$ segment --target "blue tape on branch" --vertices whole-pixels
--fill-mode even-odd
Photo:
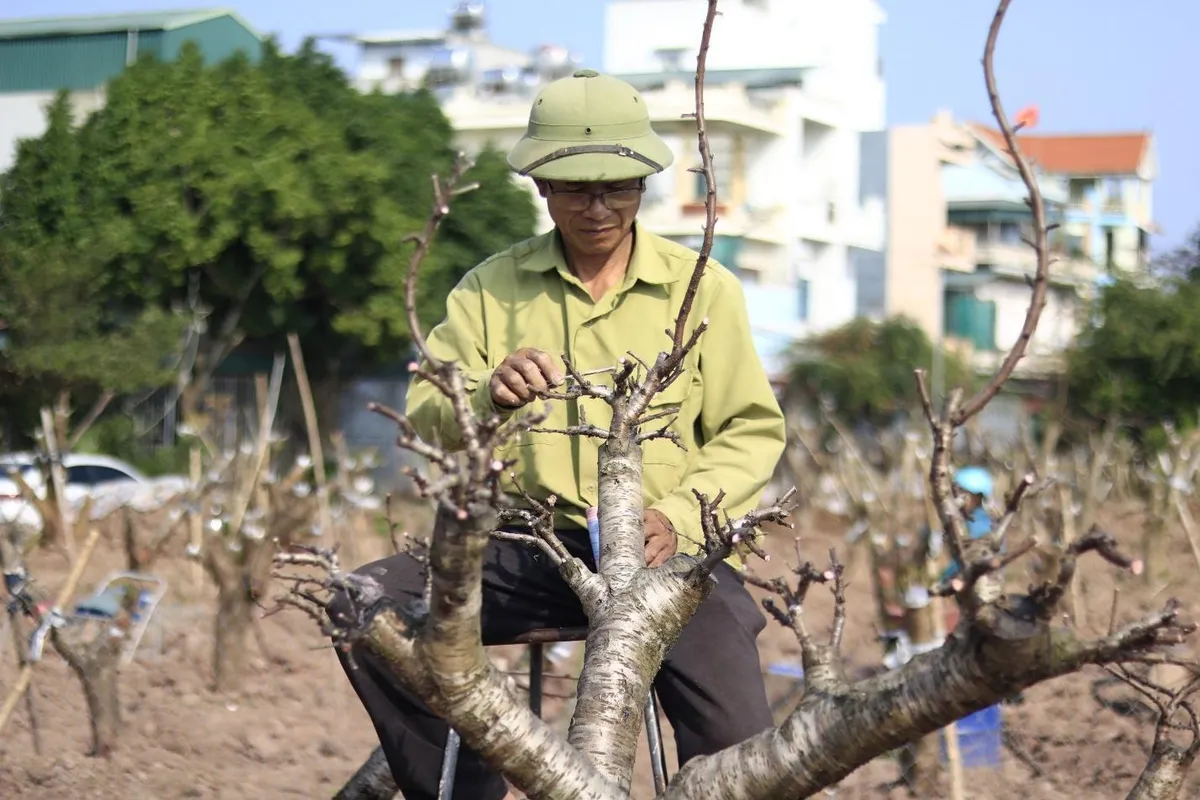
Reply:
[[[598,568],[600,553],[600,528],[598,516],[598,508],[594,506],[586,508],[587,525],[593,554]]]

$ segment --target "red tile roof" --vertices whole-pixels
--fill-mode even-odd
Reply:
[[[1133,174],[1138,171],[1150,143],[1150,133],[1123,133],[1119,134],[1058,135],[1017,135],[1017,142],[1023,154],[1048,173],[1083,175]],[[999,131],[973,122],[970,127],[979,135],[1003,152],[1006,147],[1003,136]]]

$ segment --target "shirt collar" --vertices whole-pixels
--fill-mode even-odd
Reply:
[[[638,281],[659,285],[677,282],[682,276],[674,271],[655,246],[650,233],[642,229],[635,220],[633,228],[635,238],[633,250],[623,286],[627,287]],[[557,269],[566,276],[570,273],[557,229],[543,235],[541,244],[533,249],[519,264],[520,268],[532,272],[546,272],[552,269]]]

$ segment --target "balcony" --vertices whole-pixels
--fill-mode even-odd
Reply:
[[[1028,380],[1042,380],[1060,375],[1066,370],[1066,355],[1061,352],[1028,352],[1017,364],[1013,373],[1013,378]],[[970,355],[970,364],[977,374],[991,374],[995,372],[1008,354],[1008,349],[993,351],[973,351]]]
[[[976,237],[974,232],[969,229],[953,226],[947,226],[940,234],[935,244],[935,251],[939,266],[950,271],[969,273],[974,271],[977,263],[976,252]]]
[[[849,246],[865,250],[880,251],[884,249],[886,241],[886,214],[882,200],[872,199],[861,205],[851,205],[842,219],[842,231]]]
[[[495,130],[509,130],[524,131],[528,124],[530,100],[526,97],[516,95],[502,96],[478,96],[468,89],[463,88],[455,91],[442,103],[442,110],[456,131]]]
[[[1035,250],[1023,241],[986,240],[976,241],[974,263],[978,265],[987,265],[996,276],[1014,278],[1024,278],[1033,274],[1036,270],[1037,262]],[[1061,244],[1052,241],[1050,245],[1053,262],[1050,268],[1050,280],[1053,284],[1068,286],[1082,286],[1093,282],[1097,274],[1097,268],[1093,263],[1079,255],[1068,254]]]
[[[730,205],[717,203],[718,222],[717,229],[720,234],[745,238],[773,245],[783,245],[789,241],[787,217],[782,206],[776,205],[755,206],[750,204]],[[705,216],[705,207],[702,201],[682,203],[666,200],[643,206],[639,214],[639,220],[648,228],[667,236],[692,235],[703,229]]]
[[[710,124],[733,126],[780,136],[786,132],[785,122],[775,111],[775,105],[753,99],[743,87],[733,84],[706,87],[704,101],[705,119]],[[657,126],[664,123],[685,124],[694,130],[695,123],[688,117],[695,112],[694,86],[691,82],[673,81],[658,89],[649,89],[642,93],[653,123]]]
[[[834,242],[839,238],[837,229],[838,215],[837,205],[832,200],[812,198],[799,201],[793,208],[793,227],[797,236],[801,238],[824,242]]]

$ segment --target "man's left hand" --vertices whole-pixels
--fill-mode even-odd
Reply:
[[[644,514],[645,555],[647,566],[652,567],[658,567],[677,551],[677,534],[668,518],[658,510],[646,509]]]

